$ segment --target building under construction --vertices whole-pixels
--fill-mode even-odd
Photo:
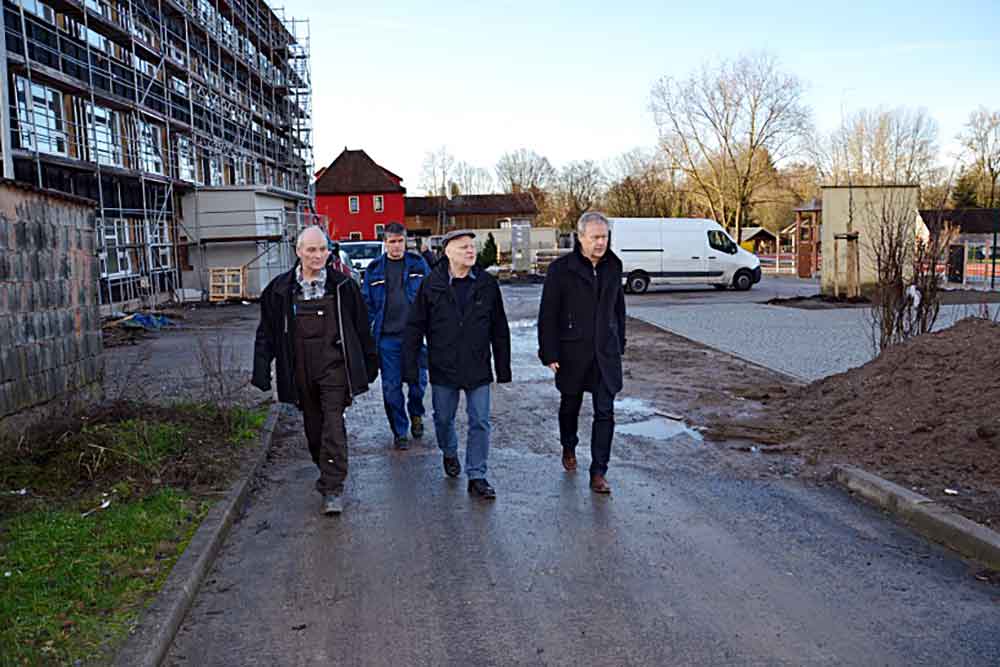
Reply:
[[[312,129],[308,23],[285,18],[258,0],[5,0],[0,28],[3,176],[25,183],[85,197],[97,202],[101,303],[107,307],[162,300],[181,287],[207,291],[205,272],[216,263],[212,255],[221,251],[226,263],[260,268],[259,282],[289,263],[289,241],[311,211]]]

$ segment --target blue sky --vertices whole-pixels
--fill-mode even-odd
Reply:
[[[943,162],[956,150],[954,139],[971,111],[980,105],[1000,110],[1000,1],[834,3],[770,2],[765,9],[752,2],[474,2],[318,2],[287,0],[284,4],[287,15],[310,19],[316,165],[328,164],[345,146],[364,149],[380,164],[402,176],[411,194],[417,194],[424,153],[444,144],[456,158],[491,170],[502,152],[525,147],[547,156],[557,167],[570,160],[591,159],[603,161],[635,147],[655,145],[657,134],[648,106],[651,85],[662,75],[683,76],[707,60],[733,58],[745,52],[767,50],[804,82],[816,125],[826,131],[839,124],[842,112],[864,107],[924,107],[939,124]]]

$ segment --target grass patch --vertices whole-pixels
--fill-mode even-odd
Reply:
[[[105,655],[108,647],[123,638],[141,610],[144,599],[156,592],[210,505],[175,490],[163,489],[143,499],[120,504],[113,496],[110,506],[84,517],[80,512],[69,510],[39,510],[20,515],[7,523],[0,555],[0,617],[7,620],[0,628],[0,665],[36,665],[61,664],[96,660]]]
[[[267,407],[222,409],[212,405],[192,404],[167,407],[118,402],[50,424],[0,445],[0,619],[0,666],[86,663],[108,658],[144,606],[157,591],[212,502],[232,483],[247,444],[255,441],[267,415]]]

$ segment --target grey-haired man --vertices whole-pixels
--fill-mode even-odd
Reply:
[[[256,334],[252,384],[265,392],[271,389],[270,361],[275,360],[278,397],[281,402],[292,403],[302,410],[309,451],[321,474],[315,487],[323,496],[322,513],[339,514],[343,509],[342,496],[348,469],[348,453],[344,411],[356,395],[365,392],[378,375],[378,361],[373,340],[369,331],[367,311],[357,284],[343,273],[327,268],[329,253],[327,237],[321,228],[312,225],[298,236],[296,251],[299,260],[292,269],[274,278],[260,296],[261,318]]]

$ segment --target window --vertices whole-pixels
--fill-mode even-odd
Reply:
[[[17,112],[20,128],[20,143],[23,148],[34,149],[46,153],[65,155],[67,151],[66,136],[63,118],[61,93],[38,84],[31,83],[20,77],[15,77],[17,104]]]
[[[103,165],[122,166],[122,156],[119,126],[119,114],[111,110],[86,103],[86,122],[88,134],[89,159]]]
[[[150,236],[149,243],[151,252],[153,269],[169,269],[172,265],[170,231],[167,221],[163,220],[155,221],[150,224]]]
[[[709,230],[708,235],[709,245],[714,249],[729,254],[734,254],[738,251],[735,242],[724,232],[717,230]]]
[[[103,225],[99,226],[99,246],[104,250],[99,253],[100,265],[102,277],[114,277],[131,273],[131,259],[128,251],[129,237],[129,226],[126,220],[105,220]]]
[[[385,224],[377,224],[374,226],[375,236],[378,240],[384,240],[384,234]]]
[[[20,0],[20,3],[15,0],[15,4],[19,4],[23,7],[25,12],[39,17],[50,23],[55,24],[55,13],[53,9],[45,4],[36,0]]]
[[[214,186],[219,186],[223,185],[222,161],[220,157],[212,157],[209,161],[209,185]]]
[[[349,211],[351,214],[355,214],[359,213],[360,208],[359,203],[359,196],[349,196]]]
[[[160,127],[146,121],[139,119],[137,125],[139,137],[140,159],[141,169],[146,172],[164,175],[162,144],[162,131]]]
[[[186,136],[181,135],[177,137],[177,157],[178,177],[182,180],[196,182],[197,178],[196,173],[194,149],[190,138]]]
[[[359,232],[350,232],[349,236],[350,240],[361,240],[363,235]]]
[[[188,94],[188,86],[186,82],[179,78],[171,75],[170,79],[171,87],[175,93],[180,95],[187,96]]]
[[[384,199],[383,195],[374,195],[373,200],[374,212],[383,212],[384,208]]]

